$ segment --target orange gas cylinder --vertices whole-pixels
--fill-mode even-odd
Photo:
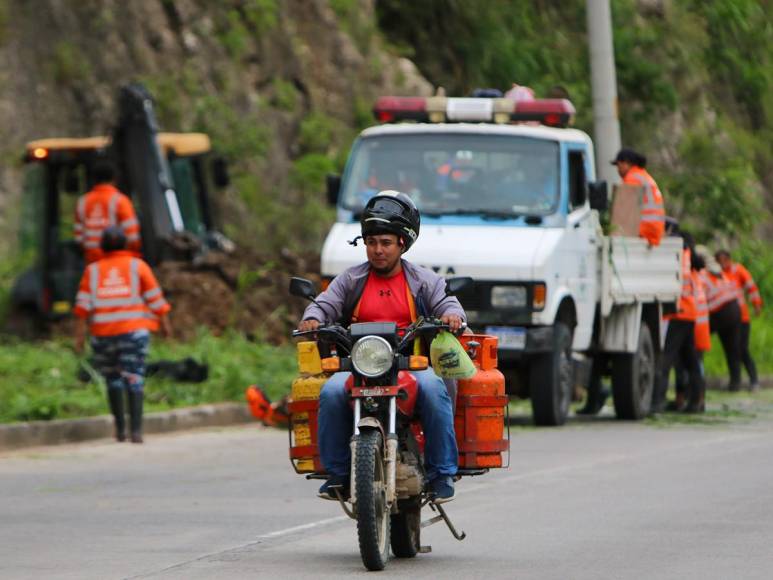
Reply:
[[[455,417],[455,429],[459,454],[459,467],[469,469],[502,467],[502,453],[508,449],[509,441],[504,438],[504,426],[505,408],[508,403],[508,398],[505,394],[505,382],[503,374],[497,369],[497,337],[486,335],[465,334],[459,337],[460,341],[470,353],[469,343],[473,341],[479,343],[471,357],[479,371],[470,379],[458,381],[458,387]]]
[[[291,438],[290,449],[290,459],[297,473],[325,473],[320,460],[317,438],[317,421],[320,391],[330,375],[321,371],[321,365],[320,356],[315,342],[305,341],[297,343],[297,351],[300,375],[293,381],[288,408],[290,415]]]

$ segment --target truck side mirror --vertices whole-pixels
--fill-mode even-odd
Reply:
[[[471,277],[455,277],[447,280],[446,283],[446,294],[450,296],[456,295],[464,292],[472,288],[474,282]]]
[[[336,205],[338,201],[341,183],[341,176],[336,174],[330,174],[326,175],[327,199],[330,205]]]
[[[313,300],[316,295],[316,290],[313,283],[307,279],[296,277],[292,277],[290,281],[289,290],[290,295]]]
[[[227,161],[222,157],[217,157],[212,160],[213,181],[218,188],[224,188],[230,185],[230,178]]]
[[[588,184],[589,197],[590,207],[601,212],[605,211],[609,208],[607,182],[605,181],[596,181]]]

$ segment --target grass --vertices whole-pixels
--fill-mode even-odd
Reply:
[[[752,316],[751,325],[750,350],[760,375],[773,375],[773,312],[769,309],[764,309],[760,317]],[[727,376],[727,370],[723,350],[718,335],[712,334],[712,348],[704,358],[706,373],[708,377]],[[742,371],[743,375],[747,380],[745,371]]]
[[[748,424],[755,420],[773,420],[773,389],[764,389],[752,393],[743,391],[736,393],[711,390],[707,392],[706,403],[706,413],[700,414],[665,413],[653,418],[646,419],[645,424],[655,427],[670,427],[683,425],[690,426],[722,426]]]
[[[151,377],[146,384],[146,410],[159,411],[185,406],[227,401],[244,401],[244,389],[251,384],[258,384],[274,399],[289,391],[291,382],[297,372],[293,346],[276,347],[252,342],[234,331],[219,338],[203,331],[191,343],[152,341],[150,360],[179,359],[190,356],[209,365],[209,379],[202,383],[185,383]],[[65,339],[43,342],[27,343],[17,342],[0,345],[0,423],[31,420],[47,420],[93,416],[108,413],[102,381],[82,382],[77,378],[80,362]]]

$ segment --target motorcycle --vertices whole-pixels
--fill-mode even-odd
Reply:
[[[431,551],[431,547],[421,545],[420,534],[422,528],[443,521],[457,540],[465,539],[465,533],[457,531],[442,505],[436,502],[426,487],[423,456],[424,440],[420,422],[415,412],[419,385],[411,372],[429,368],[428,358],[410,353],[415,339],[430,341],[440,332],[450,330],[441,320],[420,318],[401,333],[395,323],[379,322],[353,323],[347,328],[337,324],[322,326],[312,331],[293,331],[293,337],[314,336],[322,357],[322,367],[329,372],[347,371],[351,373],[346,385],[353,407],[353,435],[350,442],[351,452],[350,497],[346,497],[341,489],[335,489],[338,501],[346,514],[357,522],[358,541],[362,560],[367,570],[382,570],[387,564],[390,546],[396,558],[408,558]],[[308,279],[292,278],[289,293],[313,301],[316,294],[313,284]],[[448,280],[447,293],[455,293],[472,281],[468,278]],[[489,468],[460,468],[456,478],[487,473]],[[485,447],[500,452],[509,448],[509,439]],[[436,515],[422,523],[421,510],[428,506]],[[474,358],[481,343],[470,339],[467,346]],[[502,377],[502,394],[495,403],[505,409],[507,400]],[[310,479],[324,479],[325,475],[318,470],[306,476]],[[495,353],[497,343],[491,338]],[[293,428],[291,401],[291,432]]]

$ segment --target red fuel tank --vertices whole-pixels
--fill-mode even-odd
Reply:
[[[505,409],[508,403],[508,398],[505,394],[505,382],[503,374],[497,369],[497,337],[486,335],[466,334],[459,337],[460,342],[470,352],[470,341],[480,343],[471,356],[479,371],[470,379],[459,380],[454,423],[459,454],[459,467],[468,469],[483,468],[497,468],[503,466],[502,453],[509,449],[509,441],[504,438],[504,427]]]

